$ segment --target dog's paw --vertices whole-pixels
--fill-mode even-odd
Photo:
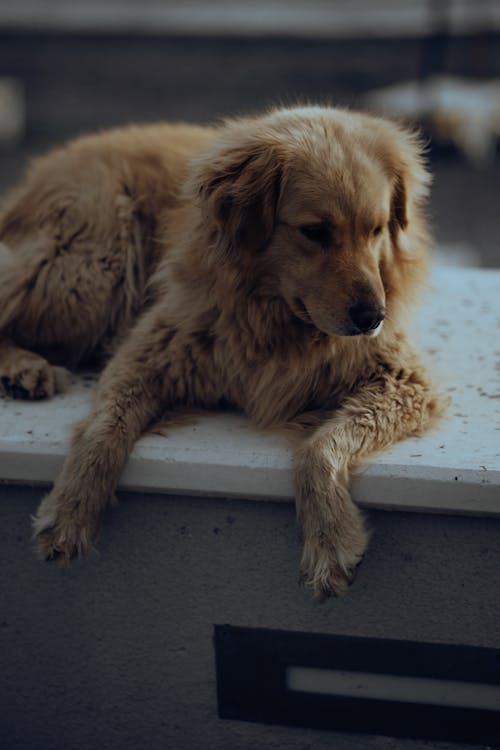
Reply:
[[[332,542],[322,537],[305,540],[301,566],[301,573],[305,584],[313,590],[315,598],[321,601],[332,595],[341,595],[346,591],[353,581],[358,567],[361,562],[366,549],[366,540],[350,550],[336,548]]]
[[[321,601],[332,595],[341,595],[346,591],[353,581],[358,567],[362,560],[368,544],[369,535],[365,528],[363,517],[357,508],[353,505],[354,512],[350,513],[345,523],[337,523],[330,527],[329,531],[323,529],[305,535],[303,552],[301,564],[301,574],[306,585],[312,589],[315,598]]]
[[[61,504],[61,499],[54,491],[43,500],[36,514],[32,519],[34,536],[39,555],[42,559],[49,560],[57,559],[61,562],[69,562],[72,558],[85,556],[92,546],[92,542],[97,532],[97,524],[91,514],[82,513],[82,507],[73,503]]]
[[[26,351],[13,362],[5,363],[0,372],[0,384],[5,394],[10,397],[16,399],[37,400],[51,397],[56,393],[61,392],[65,389],[68,379],[68,373],[64,368],[51,366],[43,357]]]

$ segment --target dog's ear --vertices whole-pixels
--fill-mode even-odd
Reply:
[[[246,139],[229,131],[226,143],[223,134],[212,150],[196,161],[191,181],[192,186],[194,181],[203,216],[210,227],[215,239],[215,246],[224,258],[239,258],[242,252],[250,251],[256,252],[264,248],[273,233],[277,203],[279,198],[283,164],[275,144],[256,139]]]
[[[390,217],[391,229],[394,231],[398,227],[403,231],[407,230],[408,222],[407,190],[405,182],[405,177],[401,170],[396,176],[391,199],[391,219]]]
[[[423,147],[418,135],[399,126],[392,126],[393,139],[390,145],[388,154],[389,168],[393,181],[391,201],[390,227],[393,237],[397,237],[399,233],[407,230],[409,223],[422,201],[427,197],[430,180],[430,176],[424,165],[422,154]]]

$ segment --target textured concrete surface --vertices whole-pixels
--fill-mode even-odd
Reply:
[[[450,750],[457,745],[245,724],[217,719],[212,635],[214,623],[500,647],[499,521],[377,512],[370,516],[374,532],[371,547],[347,596],[318,605],[297,582],[300,549],[292,505],[179,497],[122,495],[120,504],[106,513],[97,551],[90,560],[62,569],[35,559],[30,540],[29,514],[34,512],[40,494],[36,490],[3,487],[0,496],[1,573],[0,600],[0,745],[3,750],[143,750],[193,750],[251,750],[273,748],[281,750]]]
[[[492,336],[500,330],[500,271],[446,268],[433,271],[431,290],[414,316],[414,331],[442,393],[441,398],[451,400],[446,419],[424,436],[405,440],[365,464],[352,488],[357,502],[368,507],[500,515],[500,347],[490,345]],[[146,435],[138,442],[119,483],[124,489],[267,498],[293,498],[291,445],[279,435],[255,431],[243,416],[227,414],[205,416],[168,431],[166,436]],[[84,418],[90,407],[92,380],[87,376],[74,378],[67,392],[47,401],[30,402],[0,398],[0,478],[15,482],[51,482],[57,477],[68,449],[72,425]]]

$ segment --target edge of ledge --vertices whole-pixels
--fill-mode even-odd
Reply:
[[[434,270],[427,304],[420,308],[417,320],[425,355],[441,378],[446,396],[451,397],[450,418],[422,438],[412,438],[397,444],[377,458],[365,463],[353,484],[353,495],[362,506],[392,510],[500,516],[500,348],[492,345],[491,333],[500,327],[500,271],[446,268]],[[254,430],[246,418],[233,414],[211,414],[174,429],[165,437],[148,434],[139,439],[119,483],[119,490],[232,497],[277,501],[293,499],[291,446],[282,437]],[[91,398],[91,382],[88,377],[75,377],[68,392],[49,401],[32,403],[0,399],[0,484],[49,485],[58,474],[69,448],[70,428],[87,414]]]

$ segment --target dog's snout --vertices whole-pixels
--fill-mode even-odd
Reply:
[[[350,319],[361,333],[366,333],[375,329],[381,324],[385,317],[385,309],[379,305],[376,305],[362,301],[357,301],[350,307],[349,312]]]

